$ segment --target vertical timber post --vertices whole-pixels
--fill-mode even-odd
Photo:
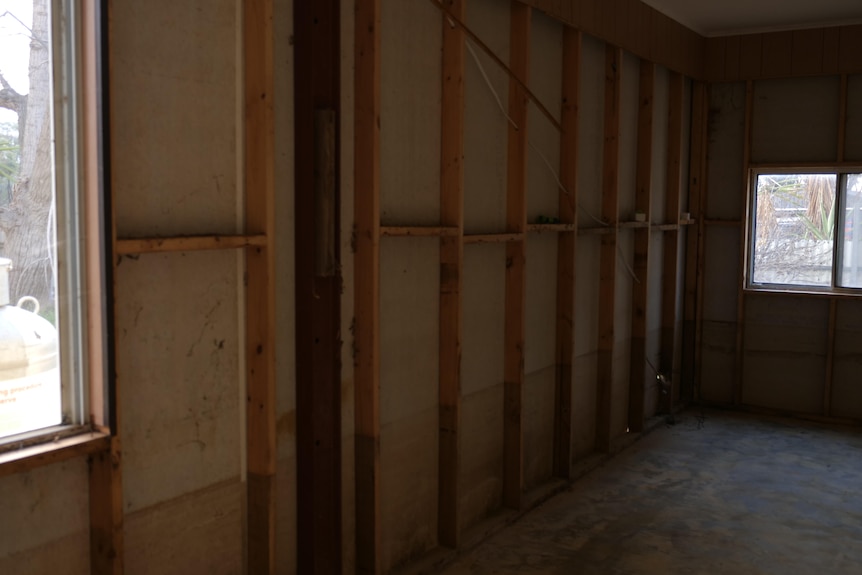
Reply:
[[[597,372],[596,450],[600,452],[610,452],[612,436],[611,421],[614,348],[615,294],[618,236],[618,185],[620,102],[620,87],[622,67],[622,49],[607,44],[605,64],[604,125],[603,164],[602,173],[602,219],[612,228],[611,232],[601,236],[600,261],[600,282],[598,332],[599,342]]]
[[[503,505],[508,508],[521,509],[523,502],[523,408],[526,275],[525,277],[526,187],[527,115],[528,96],[520,84],[510,78],[509,89],[509,115],[514,124],[508,125],[508,171],[506,220],[507,232],[519,234],[518,238],[506,243],[505,297],[504,376],[504,456]],[[510,69],[525,85],[528,81],[531,16],[531,8],[515,0],[511,1]]]
[[[464,68],[465,34],[460,27],[452,25],[445,13],[441,18],[442,33],[441,168],[441,190],[440,194],[441,226],[457,228],[457,235],[440,238],[440,271],[439,386],[438,539],[441,545],[456,549],[459,541],[459,507],[460,445],[463,249],[464,123]],[[445,5],[450,13],[463,21],[464,0],[446,0]]]
[[[298,571],[310,574],[334,574],[342,572],[341,463],[341,427],[340,310],[341,288],[338,222],[340,201],[339,147],[340,121],[340,2],[336,0],[294,3],[294,33],[295,155],[296,374]]]
[[[275,523],[276,503],[275,492],[276,452],[274,346],[275,340],[274,309],[275,305],[273,232],[274,228],[274,104],[273,7],[272,0],[243,0],[243,45],[245,124],[244,156],[245,160],[246,233],[266,235],[266,245],[246,250],[247,291],[246,296],[247,419],[248,472],[247,477],[248,573],[275,573]]]
[[[356,0],[355,29],[355,137],[354,145],[355,163],[355,339],[354,375],[355,379],[355,415],[356,551],[357,573],[364,575],[379,575],[381,567],[380,481],[380,435],[379,382],[380,371],[379,308],[380,173],[380,37],[381,13],[380,0]]]
[[[648,275],[649,265],[650,227],[634,229],[634,249],[633,268],[637,281],[633,279],[632,296],[632,321],[628,426],[631,432],[639,432],[643,430],[645,413],[645,397],[646,379],[648,375],[654,375],[648,367],[647,360],[647,308],[649,304]],[[637,212],[644,213],[646,222],[651,222],[652,173],[655,70],[655,65],[651,62],[641,59],[639,75],[639,99],[636,176],[635,208]]]
[[[577,202],[579,89],[582,37],[580,32],[565,25],[563,39],[562,100],[561,169],[560,178],[565,191],[560,191],[559,204],[560,223],[573,225],[573,230],[560,232],[558,238],[556,334],[556,362],[557,366],[555,396],[554,453],[554,475],[561,478],[569,478],[571,471],[572,443],[572,403],[574,336],[575,254],[577,231]]]

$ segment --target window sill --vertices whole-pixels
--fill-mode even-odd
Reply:
[[[0,454],[0,477],[28,471],[40,467],[78,457],[110,450],[110,435],[99,432],[87,431],[79,434],[6,452]]]
[[[772,287],[744,287],[743,292],[747,295],[751,294],[758,295],[777,295],[803,297],[828,298],[840,299],[844,298],[848,299],[859,298],[862,294],[859,289],[853,290],[847,289],[839,291],[833,289],[829,290],[797,289],[784,289]]]

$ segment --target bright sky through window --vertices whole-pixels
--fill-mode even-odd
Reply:
[[[0,72],[9,83],[18,93],[25,94],[29,91],[28,84],[28,65],[29,43],[28,28],[32,27],[32,0],[0,0],[0,57]],[[7,123],[17,123],[17,116],[13,112],[0,108],[0,122]]]

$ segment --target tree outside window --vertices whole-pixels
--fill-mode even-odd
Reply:
[[[16,303],[20,297],[32,296],[40,302],[42,315],[51,319],[55,312],[55,295],[53,202],[53,171],[51,147],[51,69],[48,0],[1,0],[0,8],[0,34],[12,40],[5,45],[26,46],[27,52],[3,50],[0,59],[0,107],[11,113],[2,117],[15,117],[15,122],[0,121],[0,255],[12,260],[13,266],[10,276],[10,296]],[[11,78],[8,69],[14,67],[13,58],[19,60],[18,69],[22,68],[22,61],[26,61],[26,78]]]
[[[49,0],[0,0],[0,414],[0,438],[63,423],[57,329],[57,258],[53,115],[52,58]]]
[[[761,173],[756,175],[753,203],[750,254],[750,287],[776,286],[788,289],[844,290],[862,287],[862,173],[836,171],[831,173]]]

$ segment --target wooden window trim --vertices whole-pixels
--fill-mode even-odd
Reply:
[[[92,431],[83,431],[67,437],[53,439],[49,436],[41,436],[47,441],[13,450],[0,453],[0,477],[26,472],[41,467],[79,457],[109,451],[110,447],[110,435],[104,432]]]
[[[84,3],[78,13],[79,85],[81,104],[77,142],[82,160],[80,187],[82,216],[81,273],[86,287],[84,319],[87,342],[84,352],[87,369],[80,384],[86,391],[86,421],[70,425],[60,425],[16,435],[0,438],[0,477],[28,471],[72,458],[110,451],[112,405],[106,403],[111,395],[106,388],[105,347],[107,328],[106,324],[105,255],[106,205],[101,202],[106,162],[101,153],[100,132],[105,129],[102,122],[101,81],[99,51],[102,47],[100,25],[106,14],[90,3]]]

